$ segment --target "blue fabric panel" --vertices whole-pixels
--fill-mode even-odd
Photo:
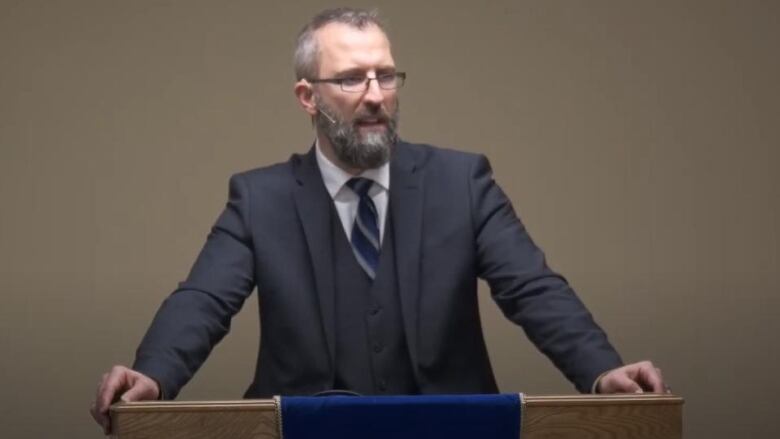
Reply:
[[[442,438],[451,439],[480,438],[503,439],[518,439],[520,434],[520,400],[517,394],[495,395],[459,395],[375,396],[285,397],[281,397],[283,439],[327,439],[331,438],[346,439],[431,439]]]

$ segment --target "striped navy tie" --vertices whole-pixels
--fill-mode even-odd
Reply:
[[[349,180],[346,184],[358,195],[359,199],[357,213],[351,234],[351,242],[353,251],[359,264],[372,280],[375,278],[376,272],[378,265],[380,244],[378,222],[378,216],[376,208],[368,193],[374,182],[369,179],[357,177]]]

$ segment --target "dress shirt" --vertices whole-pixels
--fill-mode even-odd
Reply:
[[[377,168],[368,169],[357,175],[352,175],[346,172],[330,161],[321,151],[318,141],[316,145],[316,157],[318,166],[327,190],[333,200],[347,238],[351,241],[351,232],[357,213],[359,198],[346,184],[352,177],[361,177],[369,179],[375,182],[368,193],[377,209],[380,238],[380,244],[383,238],[388,207],[390,179],[389,162]]]

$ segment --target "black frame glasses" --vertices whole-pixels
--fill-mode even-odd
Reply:
[[[311,83],[327,83],[339,85],[342,91],[346,92],[355,93],[363,92],[368,89],[371,80],[376,80],[379,87],[384,90],[394,90],[399,89],[404,85],[406,77],[406,72],[396,72],[394,73],[380,74],[375,77],[359,76],[350,76],[338,78],[324,78],[306,79]]]

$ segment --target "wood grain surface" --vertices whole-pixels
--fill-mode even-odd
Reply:
[[[682,435],[682,399],[669,395],[646,394],[648,395],[603,395],[527,397],[521,439],[680,439]]]
[[[114,437],[118,439],[214,439],[218,438],[247,439],[275,439],[279,438],[276,406],[273,400],[245,401],[191,402],[154,402],[117,404],[112,409],[112,423],[114,430]]]

